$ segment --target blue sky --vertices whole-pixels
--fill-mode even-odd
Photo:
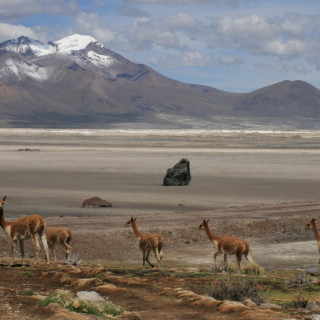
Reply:
[[[223,90],[234,92],[248,92],[284,80],[305,80],[320,89],[320,7],[319,0],[139,0],[0,0],[0,42],[24,35],[45,42],[58,40],[74,33],[90,35],[108,47],[134,62],[146,64],[166,76],[183,82],[208,85]]]

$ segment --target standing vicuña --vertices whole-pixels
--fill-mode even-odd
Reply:
[[[218,255],[224,254],[224,263],[226,266],[227,259],[227,255],[236,255],[237,263],[240,270],[241,270],[241,262],[243,254],[250,262],[254,262],[251,256],[251,249],[249,244],[245,240],[241,239],[231,236],[227,236],[215,237],[210,230],[208,224],[209,220],[204,221],[199,225],[198,229],[205,230],[214,247],[214,260],[215,268],[217,265],[217,259],[216,259]]]
[[[40,247],[38,239],[38,235],[40,237],[44,247],[45,251],[47,264],[49,264],[49,259],[47,242],[46,235],[46,224],[45,220],[41,217],[37,215],[30,215],[8,222],[5,219],[3,209],[6,198],[6,195],[0,202],[0,212],[1,226],[12,241],[12,253],[10,266],[13,264],[15,250],[18,240],[20,244],[20,248],[22,259],[22,266],[24,262],[24,240],[31,238],[35,247],[35,256],[33,264],[34,266],[37,262],[40,251]]]
[[[317,219],[313,218],[310,220],[311,221],[307,223],[305,227],[307,229],[313,229],[316,238],[319,254],[320,252],[320,235],[317,227],[315,222],[316,220]],[[319,262],[320,264],[320,259]]]
[[[72,248],[69,244],[72,239],[73,235],[71,230],[69,228],[65,227],[57,227],[55,228],[48,228],[46,233],[47,235],[47,239],[48,245],[52,252],[53,253],[54,261],[56,261],[56,258],[55,245],[58,244],[62,245],[65,249],[66,250],[66,254],[65,258],[68,259],[71,252]]]
[[[157,258],[157,264],[159,269],[160,267],[160,262],[162,258],[163,254],[162,253],[162,248],[164,240],[163,236],[157,233],[153,233],[141,234],[138,230],[135,222],[137,218],[135,218],[131,217],[131,219],[127,221],[126,225],[127,227],[132,226],[134,232],[139,240],[139,246],[143,253],[143,266],[145,266],[145,262],[146,260],[153,269],[154,265],[150,263],[149,258],[150,252],[153,251],[156,258]]]

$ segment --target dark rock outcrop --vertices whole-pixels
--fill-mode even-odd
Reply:
[[[166,186],[171,186],[187,185],[189,184],[191,179],[190,168],[190,163],[188,159],[184,158],[183,158],[172,168],[167,169],[167,172],[165,178],[164,176],[163,185]]]
[[[102,199],[98,197],[94,197],[87,199],[83,201],[82,207],[85,208],[90,208],[107,207],[112,207],[112,204],[107,201]]]

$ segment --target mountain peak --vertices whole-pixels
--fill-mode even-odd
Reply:
[[[57,51],[61,53],[64,52],[68,52],[80,50],[84,49],[91,43],[95,43],[101,45],[99,46],[103,46],[103,45],[99,43],[96,39],[90,36],[84,35],[74,34],[69,36],[68,36],[54,42],[54,43],[57,47]]]

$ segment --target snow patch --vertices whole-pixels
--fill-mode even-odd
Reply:
[[[46,68],[44,68],[37,66],[33,64],[29,64],[25,62],[21,61],[21,62],[11,60],[13,59],[8,59],[1,68],[0,71],[0,78],[13,75],[20,79],[24,78],[26,76],[33,78],[39,81],[44,81],[48,79],[48,74]]]
[[[91,43],[98,43],[97,40],[90,36],[75,34],[70,36],[69,36],[54,42],[57,46],[57,52],[64,53],[69,53],[73,51],[76,51],[81,50],[85,48]]]
[[[109,66],[114,63],[116,62],[116,60],[110,56],[105,55],[101,55],[93,51],[89,51],[87,54],[88,57],[93,64],[99,67],[104,67]]]

